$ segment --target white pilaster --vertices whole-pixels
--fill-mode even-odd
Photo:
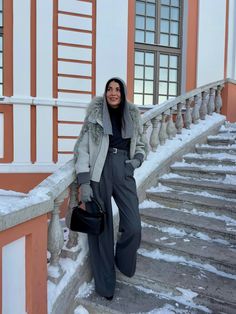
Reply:
[[[13,55],[13,92],[15,96],[23,95],[28,97],[30,94],[30,33],[30,0],[14,0],[13,3],[13,48],[14,46]]]
[[[225,45],[225,29],[226,7],[226,0],[214,0],[214,4],[212,0],[199,0],[199,20],[198,43],[198,47],[197,78],[197,86],[201,86],[210,82],[220,80],[224,78],[224,67]]]
[[[227,73],[227,77],[231,78],[236,80],[236,29],[235,25],[236,17],[236,4],[235,0],[230,0],[229,3],[229,10],[228,29],[228,54]]]
[[[107,0],[97,0],[97,4],[96,8],[97,12],[96,39],[96,94],[101,95],[104,91],[104,86],[107,80],[113,76],[117,76],[120,77],[126,81],[127,75],[127,50],[128,16],[128,0],[119,1],[115,0],[105,1]]]
[[[36,152],[37,156],[36,159],[37,163],[48,163],[52,162],[52,158],[53,138],[53,126],[52,107],[48,106],[45,106],[41,107],[37,107],[36,120],[37,120],[36,125],[37,143],[36,148]]]
[[[30,162],[30,131],[31,133],[30,124],[30,105],[13,105],[13,112],[14,128],[13,132],[14,136],[14,162],[19,163],[25,163]]]
[[[36,78],[37,86],[37,97],[52,97],[52,93],[53,87],[52,88],[53,80],[53,65],[52,67],[53,59],[53,36],[52,38],[53,30],[53,1],[43,0],[37,0],[37,33],[36,37],[37,43],[37,60],[36,65],[37,80]]]
[[[25,251],[25,237],[21,238],[3,247],[2,252],[2,313],[5,314],[12,313],[17,314],[21,314],[26,313],[26,287],[25,278],[26,274]]]

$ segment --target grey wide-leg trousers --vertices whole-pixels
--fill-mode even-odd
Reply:
[[[116,279],[115,266],[125,275],[130,277],[134,275],[136,267],[136,261],[137,249],[139,248],[141,237],[141,224],[138,206],[138,201],[136,189],[136,184],[133,175],[134,171],[132,165],[124,163],[128,158],[127,152],[119,150],[117,153],[109,152],[106,159],[101,178],[99,183],[91,181],[91,185],[94,193],[94,197],[101,203],[106,212],[105,228],[102,234],[98,236],[88,235],[88,239],[91,265],[93,274],[95,281],[95,288],[96,292],[103,296],[111,297],[114,293]],[[117,241],[114,253],[113,219],[111,199],[112,195],[118,207],[120,219],[119,228],[120,236]]]

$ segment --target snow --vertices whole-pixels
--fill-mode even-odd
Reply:
[[[77,251],[80,251],[79,255],[75,261],[69,258],[60,258],[59,262],[63,271],[65,272],[64,275],[61,280],[57,285],[48,280],[48,313],[51,313],[54,304],[57,298],[67,286],[71,278],[75,273],[79,266],[82,266],[87,255],[88,254],[87,235],[79,233],[79,237]],[[50,269],[53,266],[49,266]],[[85,289],[85,287],[82,288]],[[85,313],[80,313],[83,314]]]
[[[82,306],[80,305],[75,309],[74,314],[89,314],[89,312]]]
[[[214,113],[212,116],[208,116],[206,120],[200,120],[198,125],[191,124],[191,130],[183,129],[181,134],[177,134],[175,138],[171,140],[167,140],[164,146],[159,145],[156,152],[150,152],[143,163],[142,167],[135,170],[135,178],[138,187],[151,174],[154,168],[160,165],[175,152],[206,130],[213,124],[221,122],[225,119],[223,116]],[[66,287],[79,266],[83,264],[88,252],[87,239],[86,235],[79,234],[79,246],[75,248],[81,251],[75,261],[68,258],[60,258],[59,262],[64,273],[64,275],[57,285],[48,280],[48,313],[50,313],[56,300]],[[42,186],[28,194],[0,190],[0,213],[5,214],[17,210],[23,206],[38,202],[49,198],[44,195],[48,192],[47,186]],[[163,259],[167,261],[185,264],[215,273],[223,277],[236,279],[236,275],[229,274],[218,270],[213,266],[206,264],[202,264],[186,260],[185,258],[168,254],[163,254],[158,249],[151,252],[139,249],[139,253],[154,258]],[[208,309],[194,304],[193,299],[196,295],[193,291],[176,288],[181,292],[181,296],[175,296],[175,301],[183,304],[204,310],[206,312],[210,312]],[[192,210],[192,214],[201,215],[208,217],[212,217],[226,221],[230,227],[236,225],[236,221],[228,217],[222,216],[217,216],[213,213],[206,213]],[[160,309],[153,310],[148,314],[157,314],[186,313],[182,311],[178,311],[177,306],[174,309],[171,305],[167,304]],[[76,296],[77,300],[82,297],[88,296],[94,288],[92,283],[84,283],[80,288]],[[144,201],[140,206],[141,209],[147,207],[155,207],[161,206],[154,202],[148,201]],[[70,169],[65,169],[64,173],[58,173],[53,179],[51,183],[56,183],[65,176],[66,170],[69,174]],[[184,232],[173,228],[164,230],[177,236],[184,236]],[[79,305],[74,311],[74,314],[87,314],[88,312],[83,306]],[[236,176],[226,176],[225,182],[236,182]],[[49,273],[56,275],[58,274],[58,270],[49,265]],[[117,213],[117,207],[113,201],[113,214]],[[198,237],[204,237],[202,234]],[[219,155],[219,159],[223,157]],[[168,298],[168,296],[162,296]]]
[[[191,312],[188,311],[190,310],[184,310],[178,309],[179,303],[192,308],[191,313],[193,314],[197,313],[197,310],[195,313],[195,309],[204,311],[206,313],[211,313],[211,312],[207,307],[194,303],[193,299],[198,295],[197,293],[192,291],[188,289],[184,289],[179,287],[176,287],[176,291],[177,290],[182,294],[178,295],[174,295],[170,293],[160,293],[156,292],[151,289],[144,288],[143,286],[136,286],[136,288],[148,294],[153,294],[160,298],[165,299],[170,299],[176,301],[175,306],[175,307],[169,304],[165,304],[163,308],[155,309],[145,314],[157,314],[155,313],[162,314],[162,313],[169,314],[175,313],[182,314],[187,314]]]
[[[163,253],[158,249],[156,249],[152,251],[150,251],[146,249],[139,249],[138,251],[141,255],[155,259],[167,261],[167,262],[178,263],[192,267],[194,267],[200,269],[219,275],[219,276],[231,279],[236,280],[236,275],[224,272],[217,269],[213,266],[209,264],[204,264],[190,260],[188,260],[182,256],[172,255],[174,254]]]
[[[224,118],[223,116],[215,113],[212,116],[208,116],[206,120],[202,120],[197,124],[192,124],[190,130],[186,129],[182,129],[182,134],[177,134],[176,137],[171,140],[167,139],[165,145],[159,145],[156,152],[150,152],[140,168],[136,169],[134,174],[136,181],[137,187],[146,179],[150,176],[153,171],[153,169],[160,165],[169,157],[173,156],[173,152],[174,153],[182,147],[186,145],[186,143],[191,142],[195,137],[199,135],[203,132],[209,129],[210,126],[221,121],[223,122]]]

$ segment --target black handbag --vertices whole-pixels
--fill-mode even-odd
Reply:
[[[85,203],[86,210],[82,209],[80,206],[82,202],[78,202],[80,203],[75,207],[73,207],[72,212],[70,225],[70,229],[73,231],[91,234],[95,235],[99,235],[104,229],[105,212],[102,208],[98,201],[96,199],[92,198],[91,202],[89,202]]]

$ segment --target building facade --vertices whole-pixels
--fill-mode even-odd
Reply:
[[[236,0],[230,0],[93,0],[1,0],[0,5],[0,189],[27,192],[35,186],[56,169],[72,157],[73,146],[81,128],[88,103],[94,95],[102,95],[105,83],[111,76],[119,76],[127,82],[128,98],[144,108],[159,104],[165,100],[214,81],[230,78],[236,81]],[[35,218],[1,232],[0,243],[1,284],[0,307],[4,314],[11,306],[13,293],[19,313],[46,313],[47,293],[46,281],[47,275],[46,263],[47,239],[47,214]],[[223,108],[228,120],[236,121],[236,85],[228,83],[224,88],[224,96],[228,99],[227,108]],[[15,275],[19,276],[17,283],[10,279]],[[10,271],[16,271],[20,266],[20,275]]]
[[[207,83],[228,77],[236,79],[236,36],[235,31],[236,5],[234,0],[217,0],[213,3],[209,0],[136,0],[109,1],[69,0],[40,1],[34,0],[2,0],[0,10],[1,17],[0,36],[1,43],[0,84],[3,99],[0,104],[0,176],[1,188],[27,191],[38,183],[58,166],[71,158],[74,143],[82,124],[87,104],[94,95],[102,95],[105,81],[112,76],[119,76],[127,82],[129,98],[139,105],[153,105]],[[25,184],[21,186],[23,177]]]

